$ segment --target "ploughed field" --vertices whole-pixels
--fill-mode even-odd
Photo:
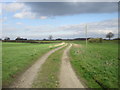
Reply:
[[[73,46],[70,51],[70,53],[71,63],[74,69],[78,76],[88,87],[93,88],[117,88],[118,86],[118,42],[116,41],[105,41],[102,43],[88,43],[87,48],[85,46],[85,42],[83,41],[73,41],[70,43],[74,43],[79,45],[73,45]]]

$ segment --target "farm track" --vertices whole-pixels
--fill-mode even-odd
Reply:
[[[21,76],[17,78],[15,82],[13,82],[13,84],[8,87],[10,88],[31,88],[34,80],[35,78],[35,76],[36,78],[39,70],[40,72],[41,67],[46,60],[51,54],[60,49],[66,46],[68,44],[66,44],[62,46],[57,48],[50,51],[44,55],[39,59],[29,68],[21,75],[19,75]]]
[[[62,62],[60,74],[60,88],[84,88],[84,87],[77,77],[73,69],[72,68],[71,64],[70,63],[68,53],[72,45],[71,43],[64,51],[62,58]]]

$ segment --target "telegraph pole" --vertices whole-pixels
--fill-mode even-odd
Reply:
[[[87,47],[87,23],[85,26],[85,30],[86,40],[86,49]]]

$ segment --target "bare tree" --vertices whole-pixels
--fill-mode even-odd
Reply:
[[[47,38],[50,40],[52,40],[53,36],[51,35]]]
[[[106,36],[106,38],[109,38],[109,41],[113,36],[114,38],[114,34],[111,32],[109,32]]]

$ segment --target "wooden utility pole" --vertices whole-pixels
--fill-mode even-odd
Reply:
[[[87,23],[85,26],[85,30],[86,38],[86,49],[87,47]]]

